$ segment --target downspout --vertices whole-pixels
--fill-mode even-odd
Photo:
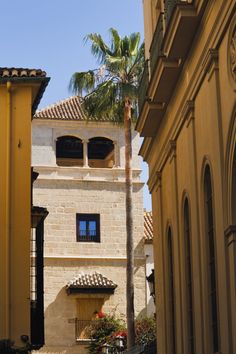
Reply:
[[[11,226],[11,90],[12,84],[8,81],[6,85],[7,87],[7,111],[6,134],[7,141],[6,148],[6,273],[5,271],[6,277],[6,286],[5,290],[6,302],[6,319],[5,323],[6,333],[6,338],[9,339],[10,337],[10,248]]]

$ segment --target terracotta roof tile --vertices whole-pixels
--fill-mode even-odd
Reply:
[[[82,99],[78,96],[73,96],[46,107],[36,112],[34,118],[39,119],[45,119],[66,120],[85,120],[86,118],[81,106]]]
[[[114,289],[118,286],[111,280],[110,280],[101,274],[96,272],[92,274],[84,274],[82,273],[67,283],[67,288],[107,288]]]
[[[74,96],[70,97],[55,103],[42,109],[37,111],[34,117],[36,119],[62,120],[68,120],[91,121],[111,121],[111,119],[107,117],[104,117],[104,119],[98,119],[94,117],[90,117],[86,116],[82,108],[82,104],[83,100],[81,97],[77,96]]]
[[[0,67],[0,78],[17,78],[15,77],[21,78],[26,77],[30,78],[35,77],[39,78],[40,77],[46,77],[46,72],[41,70],[42,69],[38,69],[20,68],[14,68]]]
[[[153,223],[152,212],[146,212],[145,210],[144,215],[144,238],[145,242],[152,242],[153,238]]]

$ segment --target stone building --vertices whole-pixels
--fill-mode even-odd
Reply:
[[[122,315],[126,313],[126,240],[125,209],[124,132],[122,127],[104,119],[105,121],[87,120],[82,112],[80,98],[72,97],[37,112],[33,121],[33,167],[40,174],[34,185],[34,199],[36,203],[46,206],[49,212],[45,225],[45,255],[44,259],[45,303],[45,318],[46,352],[67,353],[78,352],[82,353],[82,348],[86,341],[86,326],[99,311],[108,312],[115,311]],[[136,316],[145,310],[145,262],[143,250],[143,203],[142,190],[143,184],[140,180],[139,135],[133,131],[133,191],[134,215],[135,269],[135,304]]]
[[[236,354],[236,156],[236,0],[184,0],[180,1],[144,0],[145,46],[147,62],[140,89],[140,114],[136,128],[144,138],[140,153],[149,166],[149,188],[152,195],[152,205],[154,229],[154,260],[157,279],[156,288],[157,340],[159,354],[208,354],[213,353]]]

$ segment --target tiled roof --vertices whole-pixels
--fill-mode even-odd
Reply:
[[[145,242],[152,242],[153,238],[153,223],[152,212],[146,212],[145,210],[144,215],[144,238]]]
[[[92,288],[100,288],[104,289],[106,288],[110,289],[114,289],[118,286],[111,280],[110,280],[101,274],[96,272],[92,274],[84,274],[82,273],[67,283],[67,288],[87,288],[85,289]]]
[[[62,120],[93,121],[113,121],[108,117],[104,116],[103,119],[90,116],[86,116],[82,108],[82,104],[83,100],[82,97],[77,96],[73,96],[66,99],[59,101],[54,104],[37,111],[34,117],[36,119]]]
[[[15,77],[21,78],[26,77],[30,78],[35,77],[46,77],[46,72],[41,70],[42,69],[37,69],[19,68],[14,68],[0,67],[0,77],[3,78],[17,78]]]
[[[41,110],[37,111],[34,117],[34,118],[45,119],[67,120],[85,120],[86,118],[81,106],[82,99],[78,96],[73,96],[61,101],[60,101]]]

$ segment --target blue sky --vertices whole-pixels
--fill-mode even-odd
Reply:
[[[81,71],[97,67],[91,54],[89,44],[84,44],[84,37],[89,33],[99,32],[108,42],[109,38],[108,30],[112,27],[116,28],[121,36],[135,32],[140,32],[143,38],[143,23],[142,0],[42,0],[38,1],[32,0],[1,0],[1,19],[0,23],[1,43],[0,66],[39,68],[45,70],[51,78],[49,85],[41,101],[39,109],[69,96],[68,86],[71,75],[76,71]],[[144,206],[150,211],[150,200],[146,187],[145,189]],[[146,180],[146,169],[142,177]]]

